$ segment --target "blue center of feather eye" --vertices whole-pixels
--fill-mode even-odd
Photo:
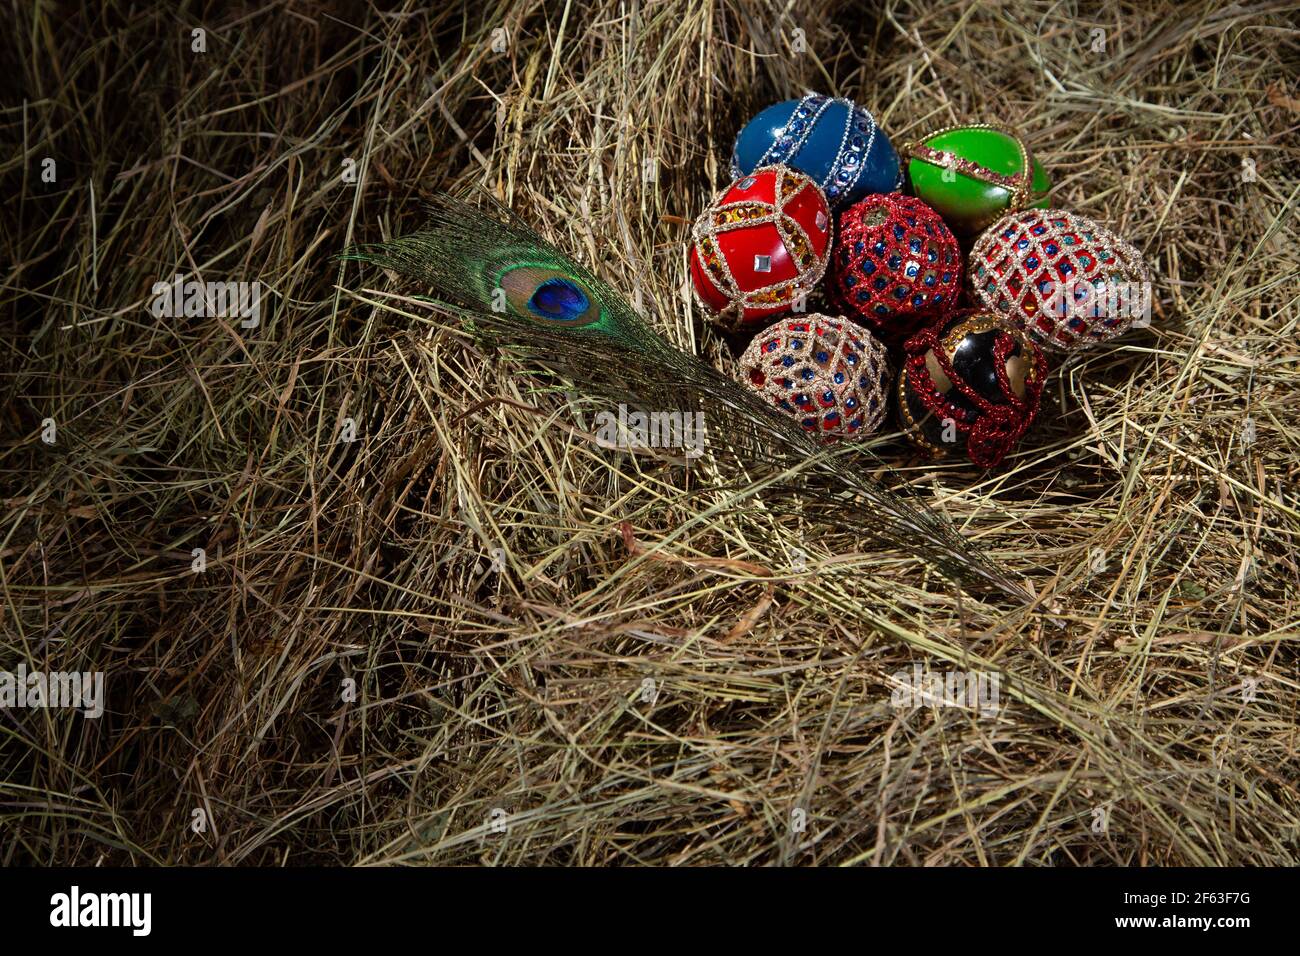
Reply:
[[[542,318],[560,321],[571,321],[580,317],[588,310],[590,303],[586,294],[580,287],[570,280],[557,277],[542,282],[535,290],[528,303],[530,311]]]

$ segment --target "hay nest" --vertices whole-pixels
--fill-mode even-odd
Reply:
[[[114,3],[67,11],[18,6],[0,60],[21,90],[4,104],[4,325],[0,667],[104,673],[107,699],[99,720],[65,710],[0,709],[0,863],[448,863],[1295,864],[1300,858],[1296,752],[1300,431],[1296,202],[1297,31],[1284,3],[1119,3],[1092,15],[1069,3],[732,3],[509,0],[473,8],[434,4],[363,15],[361,5],[305,2],[190,15]],[[1039,423],[1002,471],[920,462],[893,433],[875,438],[889,484],[913,487],[1051,602],[1055,614],[1017,612],[956,590],[905,555],[747,510],[692,524],[701,493],[674,464],[593,444],[590,413],[557,382],[448,325],[390,275],[332,258],[350,242],[385,238],[418,225],[422,196],[480,183],[618,283],[671,340],[730,371],[735,355],[690,301],[685,252],[690,221],[724,182],[731,137],[753,111],[812,87],[867,104],[897,143],[962,119],[1015,122],[1056,180],[1055,203],[1108,224],[1142,250],[1156,273],[1154,322],[1055,371]],[[263,282],[260,322],[151,314],[152,286],[177,275]],[[997,676],[998,709],[903,705],[915,673]]]

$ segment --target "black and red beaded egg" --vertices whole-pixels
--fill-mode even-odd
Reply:
[[[1026,334],[990,311],[960,310],[914,334],[904,345],[905,355],[897,386],[900,423],[913,443],[937,458],[952,453],[965,454],[973,463],[986,468],[997,466],[1022,437],[1038,413],[1047,367],[1043,352]]]

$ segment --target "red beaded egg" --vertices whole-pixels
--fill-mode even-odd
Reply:
[[[969,257],[969,278],[976,300],[1025,330],[1041,344],[1060,350],[1071,351],[1114,338],[1138,322],[1149,322],[1151,299],[1150,272],[1138,251],[1093,220],[1061,210],[1028,210],[1007,215],[979,236]]]
[[[845,319],[816,314],[785,318],[757,334],[739,360],[744,379],[754,390],[809,431],[828,439],[862,437],[876,430],[885,416],[892,375],[887,351],[867,330]]]
[[[697,301],[722,325],[732,329],[789,311],[800,294],[810,292],[825,273],[832,229],[826,196],[809,177],[783,165],[762,167],[730,184],[693,226],[690,270]]]
[[[889,345],[896,345],[926,323],[953,308],[960,289],[962,258],[957,241],[940,216],[920,199],[893,193],[870,196],[846,210],[841,216],[832,252],[831,298],[845,314],[870,327]]]
[[[997,466],[1027,430],[1037,415],[1048,368],[1042,350],[1024,333],[993,312],[962,308],[922,329],[905,342],[905,355],[898,380],[899,416],[909,440],[939,458],[951,451],[964,452],[975,464],[987,468]]]

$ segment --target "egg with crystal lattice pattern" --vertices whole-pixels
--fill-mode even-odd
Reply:
[[[894,347],[928,321],[952,309],[960,290],[962,255],[956,239],[940,217],[921,200],[895,193],[868,197],[842,212],[832,246],[829,295],[842,312],[872,329],[889,346]]]
[[[964,452],[977,466],[995,467],[1022,437],[1038,412],[1047,366],[1042,351],[1023,333],[992,313],[975,310],[960,310],[918,332],[905,343],[905,355],[898,382],[899,418],[910,439],[919,447],[937,457],[953,452]]]
[[[1005,216],[979,237],[969,256],[970,287],[977,301],[1027,331],[1036,341],[1054,350],[1073,351],[1112,339],[1135,325],[1150,324],[1151,274],[1139,251],[1091,219],[1061,210],[1028,210]]]
[[[808,431],[827,440],[865,436],[876,430],[884,418],[892,377],[888,355],[884,347],[866,330],[845,319],[817,314],[785,318],[757,334],[740,359],[743,381]]]
[[[735,179],[757,168],[776,162],[808,174],[825,193],[832,209],[839,209],[871,193],[894,191],[901,187],[901,167],[897,152],[870,112],[850,100],[810,93],[800,99],[782,102],[764,109],[742,128],[735,142],[730,168]]]
[[[693,224],[690,272],[696,299],[722,327],[733,329],[787,312],[820,282],[827,264],[831,234],[830,212],[823,194],[808,176],[778,164],[757,170],[731,183]]]

